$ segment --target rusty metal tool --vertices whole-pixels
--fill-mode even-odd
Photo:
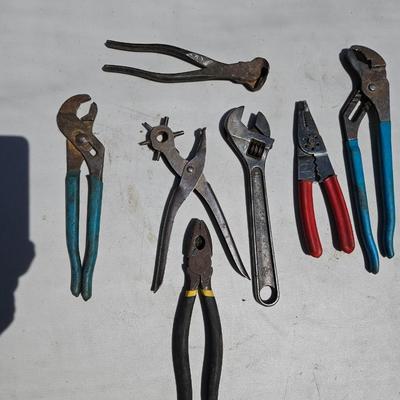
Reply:
[[[349,215],[346,204],[340,185],[329,158],[325,145],[314,121],[306,101],[298,101],[295,106],[295,118],[296,142],[298,192],[299,212],[307,253],[314,257],[320,257],[322,253],[322,248],[316,225],[313,202],[312,186],[314,182],[318,182],[325,195],[336,226],[339,244],[339,249],[347,253],[351,253],[354,249],[354,237]]]
[[[67,159],[66,192],[66,231],[67,245],[71,267],[71,293],[77,297],[81,294],[84,300],[88,300],[92,294],[92,279],[98,251],[99,234],[103,184],[102,178],[104,155],[104,147],[93,133],[93,125],[97,112],[96,102],[91,104],[88,114],[80,118],[76,115],[81,104],[92,100],[88,94],[78,94],[65,101],[57,114],[57,123],[60,130],[67,140]],[[79,249],[79,214],[80,192],[80,172],[83,161],[85,161],[89,170],[88,181],[88,200],[85,255],[82,264]]]
[[[102,69],[106,72],[113,72],[131,75],[158,82],[167,83],[193,82],[198,81],[221,80],[225,80],[240,84],[250,91],[257,91],[265,84],[269,70],[269,64],[266,59],[258,57],[251,61],[241,62],[230,64],[221,63],[203,55],[187,50],[173,46],[164,44],[150,44],[128,43],[107,40],[105,46],[112,49],[135,52],[143,52],[163,54],[174,57],[200,68],[201,69],[178,73],[162,73],[152,72],[127,66],[109,65],[104,65]]]
[[[265,163],[267,155],[273,144],[273,140],[270,136],[270,128],[264,115],[260,112],[251,115],[248,126],[241,121],[244,109],[244,105],[231,110],[225,115],[224,126],[225,137],[229,145],[237,155],[243,166],[245,174],[246,194],[251,262],[253,294],[256,301],[263,306],[272,306],[279,300],[279,291],[270,223],[265,178]],[[270,291],[267,295],[268,287]]]
[[[376,194],[378,207],[378,241],[380,252],[384,257],[392,258],[394,254],[393,240],[395,225],[395,208],[392,157],[389,85],[386,74],[386,64],[383,58],[375,51],[363,46],[356,45],[341,51],[340,60],[352,79],[353,88],[341,110],[339,116],[344,146],[344,151],[348,174],[349,189],[352,197],[353,215],[360,244],[363,250],[366,269],[375,274],[379,271],[379,258],[371,227],[361,153],[358,143],[358,132],[361,122],[366,114],[368,115],[374,165]]]
[[[212,253],[212,243],[210,234],[204,221],[197,219],[192,219],[187,228],[183,244],[183,268],[185,276],[184,284],[178,302],[174,321],[172,337],[172,349],[177,395],[177,400],[189,400],[193,398],[188,346],[190,325],[195,298],[199,295],[202,310],[205,332],[205,344],[201,384],[201,400],[217,400],[222,367],[223,349],[222,329],[217,305],[211,285],[211,278],[213,270],[211,261]]]
[[[173,132],[168,125],[169,117],[163,117],[159,126],[153,127],[146,123],[142,124],[147,129],[146,139],[139,145],[147,145],[154,153],[153,160],[158,160],[161,156],[165,164],[174,174],[176,178],[165,206],[159,233],[155,266],[151,290],[156,292],[162,283],[164,275],[170,238],[174,220],[178,209],[193,190],[202,202],[212,221],[221,243],[230,262],[235,271],[248,279],[248,275],[244,267],[221,207],[210,185],[203,174],[206,151],[206,138],[205,129],[200,129],[195,132],[196,139],[188,159],[182,158],[175,146],[175,137],[183,134],[183,131]]]

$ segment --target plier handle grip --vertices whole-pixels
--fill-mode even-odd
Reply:
[[[192,219],[189,224],[186,231],[183,246],[184,261],[183,268],[185,275],[185,282],[179,298],[174,321],[172,339],[173,360],[178,400],[191,400],[193,395],[189,359],[189,335],[192,313],[195,300],[198,294],[200,298],[205,330],[205,346],[202,372],[201,393],[201,399],[218,400],[218,392],[222,366],[223,348],[221,324],[217,305],[211,285],[212,269],[211,265],[212,247],[211,237],[204,220]]]
[[[91,100],[90,96],[86,94],[80,94],[70,98],[63,103],[57,115],[57,123],[60,130],[67,139],[67,171],[65,183],[66,197],[66,238],[71,267],[71,291],[74,296],[82,295],[84,300],[88,300],[92,294],[92,280],[98,249],[103,185],[102,177],[104,158],[104,147],[93,133],[93,125],[97,112],[97,105],[92,103],[87,115],[78,119],[77,112],[80,105]],[[87,164],[89,172],[88,178],[88,200],[85,255],[82,263],[79,250],[79,216],[80,194],[80,173],[83,160]]]

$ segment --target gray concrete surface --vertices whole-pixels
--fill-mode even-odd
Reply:
[[[156,124],[161,116],[170,115],[170,126],[187,132],[178,142],[183,154],[190,150],[195,129],[207,125],[208,149],[205,172],[223,207],[245,263],[249,263],[242,169],[218,132],[219,119],[226,110],[244,104],[247,112],[261,110],[267,115],[276,142],[267,162],[269,200],[282,300],[269,310],[253,302],[250,284],[232,271],[214,234],[214,283],[224,331],[224,362],[219,398],[233,400],[263,399],[310,400],[390,400],[400,398],[400,348],[399,344],[400,266],[398,254],[392,261],[382,260],[380,273],[375,277],[365,272],[359,245],[351,256],[333,250],[325,206],[318,189],[314,188],[318,225],[325,253],[318,261],[302,254],[295,225],[292,196],[292,120],[294,101],[307,98],[348,200],[338,121],[338,112],[352,86],[337,57],[342,48],[361,43],[378,50],[386,58],[391,88],[395,181],[399,179],[400,54],[399,49],[400,6],[398,0],[376,1],[163,1],[3,1],[0,19],[1,72],[0,79],[0,136],[24,137],[29,145],[29,240],[34,244],[35,256],[16,271],[1,263],[0,280],[9,283],[1,295],[11,316],[0,337],[0,398],[4,400],[36,400],[175,399],[175,391],[170,344],[171,331],[177,296],[181,286],[181,239],[190,217],[209,219],[195,196],[184,204],[175,222],[164,285],[155,296],[149,291],[160,216],[173,177],[161,163],[152,162],[149,150],[136,144],[143,136],[142,121]],[[94,281],[94,297],[87,304],[69,294],[69,269],[64,236],[64,192],[65,154],[64,141],[54,121],[59,106],[68,96],[84,92],[90,93],[100,107],[95,129],[106,148],[101,243]],[[240,86],[222,82],[164,85],[126,76],[106,74],[100,70],[103,63],[121,63],[157,70],[175,71],[188,68],[182,62],[155,55],[128,54],[104,48],[105,39],[175,44],[230,63],[263,55],[270,61],[271,71],[266,86],[258,93],[249,93]],[[203,332],[200,309],[197,304],[192,327],[191,353],[195,398],[198,398],[203,346]],[[360,129],[372,219],[376,227],[376,208],[367,124]],[[7,263],[29,248],[25,243],[23,251],[8,244],[5,254]],[[16,168],[8,168],[2,173],[12,177]],[[398,200],[400,185],[395,186]],[[400,249],[396,234],[396,251]]]

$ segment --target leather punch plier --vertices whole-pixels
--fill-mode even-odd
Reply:
[[[354,250],[354,239],[352,227],[348,211],[342,191],[328,155],[322,138],[313,119],[306,101],[298,101],[295,106],[295,131],[298,193],[299,214],[306,252],[313,257],[320,257],[322,253],[322,248],[315,220],[312,189],[313,182],[318,182],[324,194],[335,223],[339,250],[350,253]]]
[[[154,152],[153,160],[157,160],[161,157],[166,165],[174,174],[176,178],[165,205],[159,233],[155,266],[151,290],[156,292],[162,283],[164,275],[170,238],[174,220],[178,210],[191,192],[195,192],[203,204],[212,221],[223,248],[234,270],[242,276],[249,278],[242,262],[221,207],[210,185],[207,181],[203,173],[206,151],[206,137],[205,128],[195,131],[196,139],[188,159],[183,158],[175,146],[175,137],[182,135],[184,131],[173,132],[168,125],[168,117],[163,117],[159,126],[152,127],[147,123],[142,124],[147,130],[146,139],[139,144],[146,145]]]
[[[221,324],[217,305],[211,285],[212,267],[211,261],[212,253],[212,246],[211,237],[205,222],[197,219],[192,219],[187,228],[183,244],[183,268],[185,276],[184,284],[178,302],[174,321],[172,337],[172,349],[177,395],[177,400],[192,400],[193,396],[189,358],[189,333],[193,308],[196,297],[199,295],[202,310],[205,332],[205,345],[201,384],[201,400],[217,400],[222,366],[223,350],[223,344]]]
[[[77,112],[81,104],[92,100],[88,94],[81,94],[72,97],[65,101],[57,114],[57,123],[60,130],[67,139],[67,171],[65,183],[66,195],[66,238],[71,267],[71,293],[76,296],[82,295],[83,300],[88,300],[92,294],[92,280],[98,249],[102,195],[103,184],[102,178],[104,155],[104,147],[93,133],[93,125],[97,112],[97,104],[91,103],[88,115],[78,118]],[[80,194],[80,172],[83,161],[85,161],[89,170],[88,181],[88,198],[85,255],[82,263],[79,250],[79,216]]]
[[[386,75],[386,64],[383,58],[375,51],[363,46],[356,45],[341,51],[340,60],[352,79],[353,88],[342,108],[339,115],[344,146],[345,159],[348,171],[348,185],[352,197],[353,213],[356,229],[364,255],[366,269],[370,272],[375,273],[379,272],[379,258],[371,227],[361,153],[358,143],[358,131],[364,116],[368,114],[375,175],[375,181],[378,210],[378,241],[380,252],[384,257],[392,258],[394,254],[393,240],[395,225],[395,208],[392,157],[389,85]]]
[[[156,53],[171,56],[198,67],[200,69],[185,72],[175,73],[159,73],[126,66],[112,65],[104,65],[102,69],[106,72],[110,72],[126,74],[135,76],[149,80],[164,83],[174,83],[218,80],[226,80],[234,83],[241,84],[250,91],[256,91],[262,88],[267,78],[269,70],[269,64],[265,58],[257,57],[251,61],[239,62],[231,64],[222,63],[200,54],[174,46],[163,44],[151,44],[127,43],[107,40],[105,46],[112,49],[135,52],[139,52]]]

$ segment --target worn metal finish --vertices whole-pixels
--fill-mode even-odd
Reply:
[[[315,182],[321,182],[330,176],[336,175],[329,159],[323,140],[319,133],[306,101],[298,101],[295,106],[296,129],[297,135],[298,180],[307,180]]]
[[[183,131],[173,132],[168,126],[168,117],[163,117],[159,126],[153,127],[146,123],[142,124],[147,130],[146,140],[139,145],[148,145],[154,153],[153,160],[158,160],[162,156],[163,161],[175,175],[176,179],[166,203],[160,227],[155,266],[151,290],[156,292],[162,283],[166,264],[168,250],[173,223],[178,210],[190,193],[194,191],[205,207],[213,223],[222,245],[234,270],[244,277],[248,277],[233,239],[225,217],[210,184],[206,180],[203,174],[206,150],[206,138],[205,129],[200,129],[195,132],[196,138],[193,148],[188,159],[182,158],[175,146],[175,137],[182,135]]]
[[[212,250],[212,242],[210,233],[204,221],[197,219],[192,219],[188,226],[186,231],[182,250],[184,258],[183,267],[185,274],[185,283],[184,288],[188,291],[202,289],[211,290],[211,282],[212,268],[211,264]]]
[[[66,188],[66,223],[67,245],[71,267],[71,292],[76,296],[82,295],[84,300],[88,300],[92,294],[92,280],[98,249],[103,182],[102,177],[104,158],[104,145],[93,135],[93,125],[97,112],[97,105],[92,103],[87,115],[78,119],[77,112],[81,104],[91,100],[90,96],[86,94],[81,94],[69,98],[61,107],[57,115],[57,123],[60,130],[67,139],[67,165]],[[85,255],[82,264],[79,252],[79,189],[81,165],[85,159],[89,171],[88,182],[88,201],[87,222]]]
[[[354,44],[351,48],[342,50],[340,57],[353,82],[353,89],[341,110],[340,115],[340,120],[343,128],[342,133],[346,139],[353,139],[357,138],[359,124],[367,111],[370,118],[379,120],[379,122],[386,121],[390,121],[390,112],[389,83],[386,76],[386,64],[383,58],[375,51],[366,47]],[[354,116],[349,117],[355,111]],[[355,108],[359,105],[358,109]]]
[[[105,44],[107,48],[136,52],[146,52],[157,53],[171,56],[194,65],[201,69],[173,74],[152,72],[140,69],[125,66],[109,65],[103,65],[103,71],[127,74],[158,82],[167,83],[188,82],[218,80],[226,80],[243,85],[247,89],[251,91],[257,91],[263,86],[267,78],[269,70],[269,64],[266,59],[258,57],[251,61],[241,62],[230,64],[221,63],[203,55],[187,50],[173,46],[162,44],[136,44],[119,42],[108,40]]]
[[[270,223],[265,178],[265,163],[267,155],[273,144],[268,123],[264,115],[260,112],[256,115],[251,116],[248,126],[244,125],[241,120],[243,114],[244,106],[232,110],[227,114],[224,125],[227,141],[238,156],[244,168],[247,193],[246,197],[248,218],[250,246],[252,274],[253,290],[255,300],[263,306],[272,306],[279,300],[279,290]],[[271,292],[267,299],[262,293],[263,289],[269,287]]]

